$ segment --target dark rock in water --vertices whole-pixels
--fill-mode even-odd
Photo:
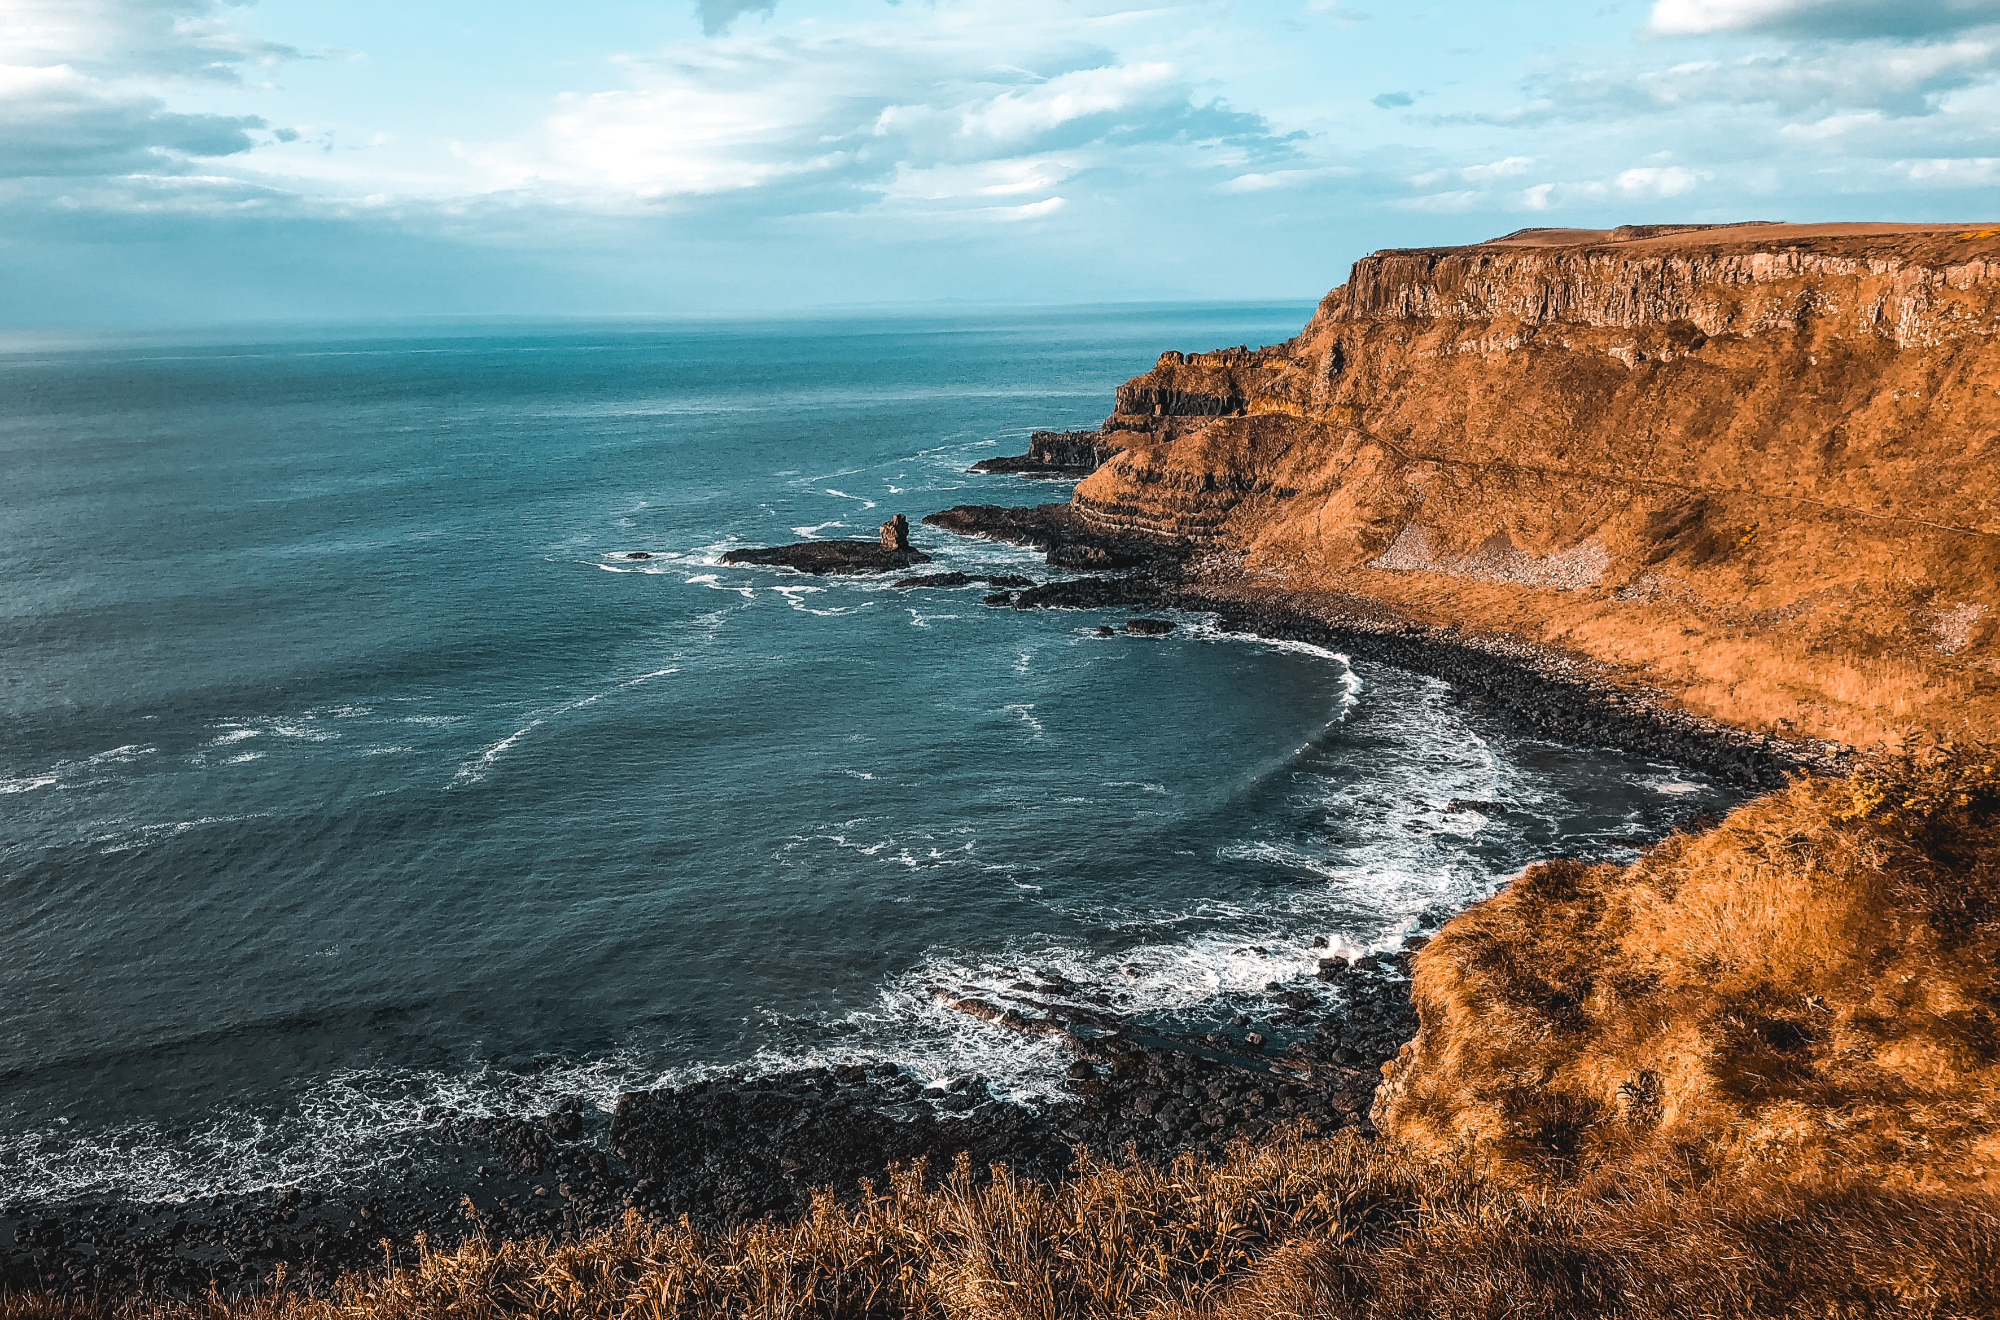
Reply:
[[[1158,586],[1146,579],[1137,577],[1090,577],[1045,584],[1022,591],[1015,599],[1015,608],[1053,608],[1098,609],[1122,606],[1156,606],[1162,603],[1162,594]]]
[[[1115,631],[1110,625],[1101,625],[1096,628],[1096,635],[1103,638],[1107,638],[1115,636]]]
[[[1011,592],[1002,591],[985,595],[982,599],[982,605],[997,607],[1007,606],[1013,603],[1014,597]]]
[[[927,515],[921,520],[926,524],[964,535],[1046,550],[1061,541],[1087,539],[1089,535],[1074,507],[1067,503],[1033,506],[967,505]]]
[[[649,552],[639,551],[633,551],[624,555],[625,560],[640,561],[649,560],[653,557]]]
[[[931,556],[910,548],[892,548],[878,543],[855,540],[822,540],[768,548],[733,550],[721,556],[721,563],[728,565],[784,566],[815,575],[857,575],[887,572],[928,562]]]
[[[904,514],[898,513],[880,526],[880,543],[883,548],[890,550],[910,550],[908,519]]]
[[[984,505],[960,506],[924,517],[923,522],[956,533],[1044,550],[1051,566],[1074,568],[1114,568],[1169,563],[1185,556],[1191,547],[1154,538],[1124,534],[1105,534],[1086,525],[1073,505],[1053,504],[1028,507]]]
[[[957,571],[903,578],[891,584],[893,588],[951,588],[984,583],[997,588],[1020,588],[1034,585],[1033,579],[1018,575],[996,575],[970,574]]]
[[[1127,633],[1146,636],[1160,636],[1171,632],[1177,627],[1173,621],[1148,618],[1133,618],[1124,624],[1124,629]]]
[[[1102,431],[1061,432],[1035,431],[1031,437],[1029,454],[1019,456],[995,457],[976,462],[970,470],[977,473],[1000,473],[1049,478],[1082,477],[1093,471],[1115,452],[1106,444]]]

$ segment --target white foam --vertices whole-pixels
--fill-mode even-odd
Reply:
[[[797,536],[807,539],[815,539],[820,532],[830,527],[844,527],[846,523],[835,520],[813,525],[792,527],[791,531]]]
[[[755,599],[755,590],[749,587],[723,584],[718,574],[704,574],[689,577],[685,580],[688,585],[700,585],[712,590],[723,591],[733,591],[747,599]]]
[[[273,1115],[226,1108],[192,1131],[168,1133],[151,1123],[83,1132],[64,1119],[36,1132],[0,1134],[0,1180],[10,1204],[28,1205],[117,1196],[148,1202],[175,1202],[301,1186],[326,1187],[357,1183],[407,1157],[413,1138],[434,1130],[425,1113],[442,1108],[467,1117],[540,1117],[573,1095],[607,1113],[623,1091],[687,1083],[720,1069],[649,1070],[622,1054],[521,1074],[484,1068],[459,1075],[420,1071],[354,1070],[340,1072],[303,1092]]]
[[[256,812],[221,816],[206,816],[188,820],[141,825],[122,833],[115,833],[98,836],[88,841],[108,845],[100,849],[100,854],[108,856],[137,851],[158,842],[178,837],[196,829],[219,824],[228,824],[269,818],[271,813]]]
[[[1642,779],[1637,782],[1657,793],[1676,796],[1702,792],[1707,786],[1677,777],[1659,777],[1657,778]]]
[[[595,704],[605,698],[653,679],[677,673],[679,666],[670,666],[623,680],[610,687],[562,705],[534,718],[527,724],[487,747],[461,765],[454,777],[454,784],[480,782],[498,759],[523,738],[552,719]]]
[[[43,773],[45,774],[0,779],[0,793],[17,793],[28,792],[61,783],[61,779],[59,773]]]
[[[1043,740],[1045,732],[1044,726],[1032,713],[1034,709],[1034,703],[1017,703],[1003,706],[1004,710],[1012,712],[1032,730],[1032,740]]]
[[[826,592],[828,588],[817,586],[794,585],[774,587],[770,589],[783,597],[793,610],[820,617],[834,617],[856,613],[877,603],[873,599],[849,606],[837,606],[826,608],[815,608],[805,603],[809,596]]]
[[[145,756],[157,754],[156,746],[138,744],[128,744],[97,753],[78,761],[60,760],[45,770],[0,779],[0,793],[24,793],[50,787],[65,789],[88,786],[105,781],[95,773],[109,767],[130,764]]]
[[[860,496],[851,495],[833,488],[826,488],[825,493],[836,497],[858,501],[867,509],[872,509],[878,507],[876,502]]]

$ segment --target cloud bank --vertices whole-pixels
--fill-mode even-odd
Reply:
[[[529,36],[510,67],[443,37],[491,31],[490,10],[439,0],[412,17],[440,17],[436,50],[383,46],[357,62],[305,62],[324,32],[259,32],[260,10],[215,0],[0,0],[0,232],[28,289],[103,288],[103,301],[161,306],[637,309],[953,296],[1069,299],[1322,293],[1353,257],[1373,246],[1465,241],[1529,224],[1606,225],[1635,221],[1950,216],[1991,208],[2000,131],[2000,0],[1657,0],[1643,16],[1545,14],[1537,27],[1460,0],[1435,13],[1362,13],[1314,0],[1128,9],[1106,0],[785,0],[703,0],[660,40],[622,40],[629,10],[585,0],[545,20],[569,45],[544,57]],[[593,21],[609,25],[599,40],[565,32]]]

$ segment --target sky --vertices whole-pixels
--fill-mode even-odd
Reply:
[[[1961,221],[2000,219],[2000,0],[1631,0],[1609,3],[1340,0],[1202,0],[1139,7],[1117,0],[331,0],[0,0],[0,325],[79,326],[479,315],[666,315],[858,306],[1318,298],[1375,248],[1470,242],[1521,228],[1755,219]]]

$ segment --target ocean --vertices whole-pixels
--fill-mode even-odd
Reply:
[[[1282,341],[1311,313],[1301,303],[946,312],[769,320],[302,328],[5,345],[0,371],[0,1201],[17,1205],[343,1185],[424,1142],[440,1111],[538,1114],[569,1095],[606,1108],[623,1089],[839,1059],[895,1061],[930,1079],[976,1074],[1029,1105],[1056,1083],[1066,1056],[940,1006],[931,988],[994,989],[1041,971],[1094,987],[1117,1015],[1199,1031],[1311,974],[1326,950],[1386,948],[1492,892],[1534,858],[1613,858],[1739,796],[1699,774],[1625,753],[1555,744],[1461,706],[1446,683],[1322,649],[1228,635],[1197,615],[1164,638],[1095,635],[1126,613],[987,609],[980,586],[945,591],[718,564],[727,548],[862,535],[893,514],[1067,498],[1069,484],[967,474],[976,459],[1024,451],[1031,429],[1095,427],[1118,385],[1164,351]],[[1032,552],[914,527],[936,570],[1053,575]]]

